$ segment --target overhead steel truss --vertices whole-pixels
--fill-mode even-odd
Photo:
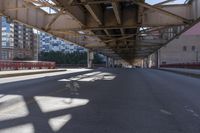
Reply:
[[[153,5],[146,4],[144,0],[0,0],[0,13],[12,21],[17,21],[51,34],[79,45],[102,53],[113,58],[121,58],[130,63],[139,58],[144,58],[151,54],[169,42],[182,33],[185,28],[193,24],[193,23],[199,16],[194,16],[192,2],[179,5],[162,5],[174,0],[169,0]],[[54,13],[49,13],[44,10],[44,7],[54,11]]]

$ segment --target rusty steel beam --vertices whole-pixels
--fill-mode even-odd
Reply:
[[[160,39],[152,40],[148,40],[144,37],[136,37],[142,34],[152,35],[158,35],[164,33],[165,28],[172,26],[191,24],[189,19],[191,16],[185,11],[189,10],[190,6],[182,6],[176,10],[174,6],[160,6],[165,2],[169,2],[170,0],[165,1],[152,6],[141,1],[137,0],[66,0],[53,0],[57,3],[55,5],[48,2],[35,0],[0,0],[0,6],[1,14],[7,16],[12,20],[18,21],[28,25],[34,28],[42,30],[57,36],[61,38],[72,42],[90,49],[97,49],[101,47],[105,48],[109,48],[116,47],[124,51],[130,59],[135,57],[134,53],[147,52],[143,49],[148,49],[152,51],[156,50],[164,44],[170,40],[162,40],[162,36],[160,36]],[[67,13],[63,14],[58,11],[57,13],[53,14],[49,14],[39,8],[47,6],[46,7],[62,9]],[[138,7],[143,9],[152,10],[152,12],[147,12],[146,14],[142,14],[146,10],[141,10],[141,14],[138,14],[138,9],[134,7]],[[137,32],[140,27],[146,27],[150,28],[150,29]],[[104,3],[108,3],[109,6],[112,5],[113,10],[103,9],[108,6]],[[23,1],[29,2],[29,7],[24,6]],[[30,2],[38,2],[39,6],[35,6]],[[79,34],[79,30],[85,32],[84,34]],[[138,42],[139,38],[143,40],[143,42]],[[125,58],[122,53],[118,55]],[[159,20],[156,20],[157,15],[159,15]],[[140,16],[141,21],[136,19]],[[180,11],[184,11],[184,13],[180,13]],[[123,47],[120,46],[125,46],[125,50]],[[132,56],[128,56],[129,53]],[[180,16],[176,14],[181,14]],[[169,22],[166,21],[169,19]]]
[[[170,2],[173,2],[177,0],[165,0],[165,1],[157,3],[158,4],[152,5],[154,6],[158,6],[166,4]]]
[[[120,5],[117,1],[113,1],[115,2],[112,2],[112,5],[115,16],[118,24],[121,24],[122,23],[121,18],[121,12]]]
[[[94,19],[99,25],[102,25],[103,23],[102,16],[103,18],[102,13],[101,7],[100,7],[97,5],[91,5],[87,4],[83,6],[85,6],[85,7]],[[81,0],[81,2],[86,2],[86,0]]]
[[[110,37],[111,36],[107,29],[104,29],[104,32],[107,34],[105,35]],[[97,34],[97,36],[98,36],[98,35]]]
[[[128,35],[130,36],[126,36],[115,39],[107,40],[103,42],[106,43],[117,41],[123,40],[129,38],[133,37],[135,35]]]
[[[68,0],[68,4],[71,5],[72,4],[74,0]]]
[[[170,16],[185,23],[191,23],[191,21],[178,15],[172,13],[162,9],[158,7],[153,6],[149,4],[137,1],[133,0],[131,0],[132,2],[140,6],[153,10],[159,12],[168,16]]]
[[[155,6],[153,6],[149,4],[135,0],[116,0],[113,2],[133,2],[133,3],[146,8],[159,12],[168,16],[170,16],[185,23],[191,23],[191,21],[178,15],[172,13],[167,11]],[[105,0],[98,1],[94,1],[86,0],[88,1],[84,0],[87,2],[82,3],[78,3],[76,4],[81,4],[85,5],[86,3],[89,4],[99,4],[108,3],[112,3],[113,1],[114,0],[109,0],[105,1]]]
[[[58,14],[57,13],[55,17],[54,15],[54,17],[45,27],[45,31],[49,31],[51,28],[51,27],[56,20],[62,15],[63,15],[64,11],[62,8],[61,10]]]

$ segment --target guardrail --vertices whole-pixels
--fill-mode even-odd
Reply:
[[[178,63],[176,64],[164,64],[160,65],[160,67],[173,68],[187,68],[196,69],[200,69],[200,63]]]
[[[34,69],[54,69],[56,65],[55,62],[51,62],[37,61],[10,61],[0,60],[0,71],[3,70],[19,70]]]

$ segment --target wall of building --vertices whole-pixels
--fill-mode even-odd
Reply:
[[[174,40],[170,43],[167,45],[163,47],[157,52],[153,54],[148,57],[148,63],[149,67],[153,67],[157,65],[157,61],[159,64],[160,65],[164,64],[168,64],[187,63],[195,63],[200,62],[200,35],[183,35],[178,38]],[[157,56],[158,54],[159,58],[157,60]]]
[[[166,64],[183,63],[187,63],[200,62],[200,35],[194,35],[192,36],[188,35],[185,35],[181,36],[177,39],[176,39],[167,45],[160,49],[160,63],[162,64]]]

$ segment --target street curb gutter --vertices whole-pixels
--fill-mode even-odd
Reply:
[[[174,70],[162,69],[158,69],[162,71],[173,72],[174,73],[183,75],[195,78],[199,78],[198,79],[200,78],[200,74],[189,73],[187,72],[182,72]]]

